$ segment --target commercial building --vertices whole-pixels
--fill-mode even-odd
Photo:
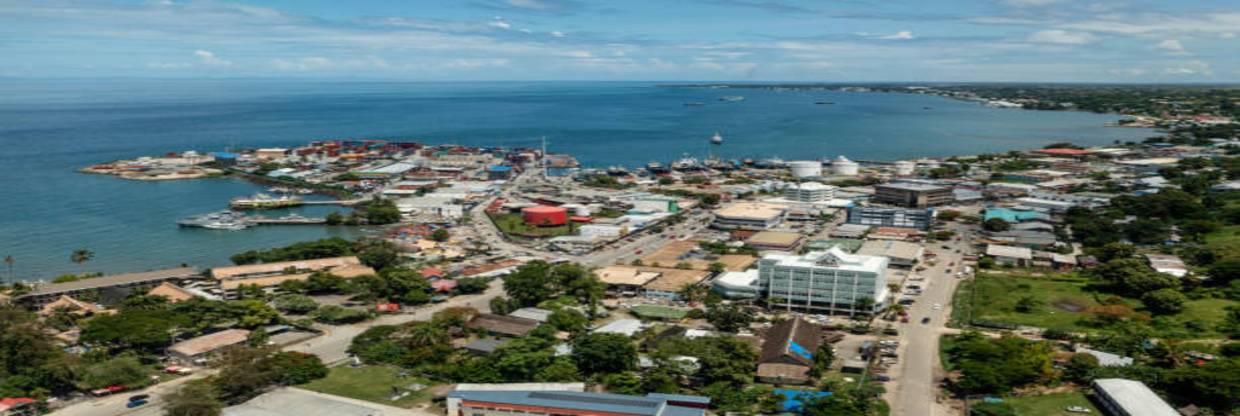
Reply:
[[[835,247],[825,251],[810,252],[802,255],[776,254],[767,254],[759,260],[758,290],[771,308],[793,308],[824,312],[871,313],[884,307],[888,293],[886,271],[889,261],[884,257],[849,254]],[[862,308],[864,303],[870,304],[869,308]]]
[[[376,273],[373,269],[365,265],[355,256],[267,263],[250,265],[219,267],[210,270],[210,276],[219,281],[219,287],[225,299],[236,298],[238,289],[242,286],[255,286],[272,291],[285,281],[303,281],[308,279],[310,275],[316,272],[327,272],[340,277],[349,278]]]
[[[61,283],[53,283],[41,285],[27,294],[16,297],[14,301],[35,309],[41,308],[45,305],[57,300],[62,296],[78,297],[89,294],[96,294],[101,291],[145,289],[157,286],[162,283],[198,277],[198,270],[188,267],[106,276]]]
[[[816,182],[805,182],[790,185],[784,189],[784,195],[786,199],[797,202],[806,203],[814,203],[828,201],[834,198],[837,187]]]
[[[704,416],[710,401],[708,397],[652,393],[642,396],[564,391],[456,391],[447,394],[447,416],[510,416],[518,414],[531,414],[577,416]]]
[[[986,251],[986,256],[993,258],[998,264],[1022,267],[1027,266],[1032,262],[1033,256],[1033,252],[1030,248],[1009,246],[993,244],[988,244]]]
[[[712,291],[727,299],[753,299],[759,296],[757,288],[758,286],[759,272],[756,268],[744,271],[736,272],[726,272],[721,275],[712,282]]]
[[[909,207],[924,207],[948,204],[954,200],[951,188],[943,186],[920,183],[903,182],[875,185],[874,188],[876,192],[872,200],[878,203]]]
[[[869,240],[864,242],[856,253],[858,254],[874,256],[880,256],[888,258],[890,265],[894,266],[910,268],[914,266],[919,262],[925,251],[923,245],[903,241],[889,240]]]
[[[1178,412],[1144,384],[1138,380],[1114,379],[1096,379],[1092,383],[1096,393],[1097,400],[1109,415],[1120,416],[1179,416]]]
[[[760,231],[747,238],[745,243],[749,246],[759,250],[767,250],[790,251],[794,250],[805,240],[802,234],[794,232],[772,231]]]
[[[779,225],[787,217],[788,207],[776,204],[749,202],[739,202],[730,204],[715,211],[715,218],[713,226],[720,229],[733,229],[766,230]]]
[[[931,226],[934,216],[933,210],[927,209],[914,209],[867,207],[853,207],[848,209],[847,223],[860,225],[884,227],[914,228],[920,230],[926,230]]]
[[[526,224],[538,226],[561,226],[567,224],[568,220],[568,208],[543,205],[528,207],[521,210],[523,219]]]
[[[638,294],[643,286],[659,277],[661,273],[642,271],[632,267],[622,266],[610,266],[595,270],[594,272],[601,282],[607,286],[607,290],[615,294],[632,296]]]

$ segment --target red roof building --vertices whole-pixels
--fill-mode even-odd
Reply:
[[[442,278],[445,276],[445,272],[439,268],[433,267],[428,267],[419,271],[424,279],[438,278]]]
[[[35,403],[35,399],[22,397],[20,398],[0,398],[0,412],[6,412],[12,409],[18,408],[20,406],[27,405]]]
[[[449,292],[456,288],[457,284],[457,280],[452,280],[438,280],[431,283],[432,289],[437,292],[444,293]]]

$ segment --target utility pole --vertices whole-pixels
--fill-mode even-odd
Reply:
[[[548,176],[548,159],[546,137],[542,136],[541,142],[542,154],[542,174],[544,181]]]

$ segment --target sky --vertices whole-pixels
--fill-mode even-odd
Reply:
[[[118,77],[153,78],[236,78],[379,79],[445,81],[505,80],[774,81],[858,82],[862,81],[951,82],[1240,82],[1240,3],[1233,0],[1142,1],[1138,0],[845,0],[823,1],[761,0],[338,0],[146,1],[0,0],[0,77],[35,78]]]

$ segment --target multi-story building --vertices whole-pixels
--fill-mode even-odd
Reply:
[[[720,229],[734,229],[763,230],[772,228],[778,225],[787,217],[788,207],[783,205],[766,203],[748,202],[741,202],[728,205],[715,211],[715,218],[713,226]]]
[[[873,202],[909,207],[924,207],[950,204],[953,200],[953,194],[951,188],[943,186],[921,183],[905,182],[874,185],[875,193]]]
[[[771,308],[782,308],[806,310],[814,312],[872,313],[884,307],[888,296],[886,273],[889,260],[884,257],[848,254],[835,246],[828,250],[811,252],[801,255],[779,254],[767,254],[759,260],[758,292]]]
[[[847,223],[852,224],[883,227],[890,227],[913,228],[926,231],[932,224],[935,212],[929,209],[911,209],[867,207],[853,207],[848,209]]]
[[[816,182],[806,182],[790,185],[784,189],[784,196],[789,200],[804,203],[811,203],[828,201],[834,198],[836,187]]]

